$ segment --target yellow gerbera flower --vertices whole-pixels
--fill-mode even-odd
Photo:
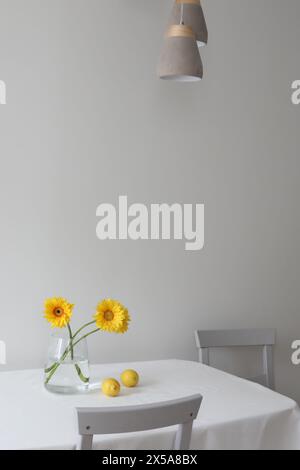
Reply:
[[[66,299],[60,297],[56,298],[51,298],[46,300],[44,305],[45,307],[44,316],[47,320],[52,326],[54,328],[62,328],[66,327],[69,323],[71,318],[74,305],[70,304]]]
[[[106,299],[98,304],[96,313],[94,316],[96,323],[97,327],[102,330],[109,332],[118,333],[124,333],[128,330],[128,326],[130,319],[128,311],[121,303],[115,300],[111,299]]]

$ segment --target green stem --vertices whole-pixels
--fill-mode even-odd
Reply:
[[[69,323],[67,325],[69,333],[70,341],[70,345],[71,357],[72,361],[74,359],[74,355],[73,340],[72,331],[70,326]]]
[[[60,365],[64,360],[67,356],[69,351],[68,348],[67,348],[64,353],[62,357],[61,357],[59,362],[57,362],[50,367],[52,368],[49,368],[51,371],[45,382],[45,384],[48,384],[50,380]],[[47,373],[47,370],[46,371]]]
[[[71,359],[74,360],[74,350],[73,341],[74,337],[72,334],[72,332],[70,324],[67,325],[68,328],[70,340],[70,345]],[[84,376],[80,367],[78,364],[76,364],[74,365],[77,373],[81,381],[85,382],[83,383],[88,383],[90,379]]]
[[[73,335],[72,336],[72,331],[70,326],[69,324],[67,325],[69,333],[71,350],[71,357],[73,360],[74,356],[74,348],[72,342],[73,339],[78,335],[81,330],[87,326],[92,324],[96,322],[94,321],[84,325]],[[57,365],[57,361],[56,363],[52,364],[49,368],[45,369],[45,373],[51,372],[51,370]],[[63,352],[65,353],[67,350],[67,349]]]
[[[73,336],[73,339],[85,328],[95,323],[95,320],[93,321],[83,325],[82,327],[77,330]]]
[[[99,327],[98,329],[93,330],[80,338],[75,343],[71,342],[71,346],[67,347],[64,353],[58,362],[54,364],[48,369],[45,372],[51,371],[44,384],[48,384],[54,374],[63,361],[65,360],[68,354],[71,350],[73,348],[81,341],[96,332],[100,331]],[[84,377],[81,371],[79,366],[76,364],[75,366],[78,374],[81,379],[85,382],[89,380],[85,377]]]
[[[71,354],[72,360],[74,357],[74,350],[73,346],[72,341],[79,333],[82,330],[87,326],[92,324],[96,322],[94,321],[84,325],[73,335],[72,336],[72,331],[70,326],[69,324],[67,325],[69,333],[71,348]],[[57,363],[53,363],[49,368],[45,369],[45,373],[51,372],[51,370],[55,367]],[[65,351],[66,353],[66,350]]]
[[[57,363],[53,363],[55,364],[51,364],[53,365],[49,367],[50,368],[45,369],[45,373],[47,373],[51,372],[51,370],[55,367]]]
[[[91,335],[95,333],[96,332],[100,331],[100,329],[98,328],[94,330],[93,330],[85,335],[83,336],[78,340],[74,343],[73,342],[73,347],[79,343],[81,341]]]
[[[80,366],[79,368],[78,364],[75,364],[75,367],[78,375],[82,382],[87,383],[89,382],[89,378],[85,377],[82,372]]]

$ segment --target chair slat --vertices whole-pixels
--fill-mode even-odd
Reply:
[[[250,329],[248,330],[244,329],[242,330],[202,330],[196,331],[196,340],[198,348],[211,348],[235,346],[256,346],[275,345],[275,329]]]
[[[210,365],[210,348],[235,347],[247,347],[252,346],[263,347],[263,376],[251,379],[255,382],[260,383],[274,390],[273,352],[273,345],[275,344],[276,330],[274,329],[244,329],[242,330],[199,330],[195,331],[195,335],[196,345],[199,351],[199,361],[206,365]]]
[[[192,396],[176,400],[146,405],[122,407],[82,408],[77,408],[78,424],[79,433],[81,437],[79,448],[83,450],[92,448],[93,435],[98,434],[108,434],[136,432],[167,427],[175,425],[179,425],[175,440],[175,450],[188,449],[190,440],[193,422],[196,418],[202,401],[202,396],[198,394]]]

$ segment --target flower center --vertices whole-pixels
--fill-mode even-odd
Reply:
[[[104,319],[107,321],[112,321],[114,317],[114,316],[113,312],[109,311],[106,311],[104,314]]]
[[[59,317],[63,315],[64,312],[62,308],[58,307],[56,308],[55,308],[53,312],[55,316]]]

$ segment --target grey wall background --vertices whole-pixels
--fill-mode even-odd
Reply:
[[[45,296],[64,295],[76,304],[75,324],[88,321],[98,300],[106,296],[117,297],[129,307],[133,320],[129,333],[124,336],[97,335],[90,342],[92,362],[171,358],[197,359],[193,338],[194,328],[277,327],[278,345],[275,351],[277,390],[300,400],[300,369],[291,365],[291,342],[300,337],[299,180],[300,165],[298,148],[300,108],[291,104],[291,81],[300,78],[299,49],[299,27],[300,3],[296,0],[249,0],[203,1],[210,34],[209,47],[203,51],[205,77],[202,83],[185,85],[158,81],[155,72],[164,29],[172,3],[166,0],[0,0],[0,79],[6,80],[8,105],[0,107],[0,145],[1,157],[0,190],[1,218],[0,275],[1,287],[0,338],[7,342],[8,365],[0,370],[43,366],[50,329],[42,317],[42,306]],[[183,242],[128,241],[100,242],[96,237],[96,207],[102,202],[116,203],[120,194],[128,195],[129,202],[206,203],[205,249],[199,253],[185,252]]]

